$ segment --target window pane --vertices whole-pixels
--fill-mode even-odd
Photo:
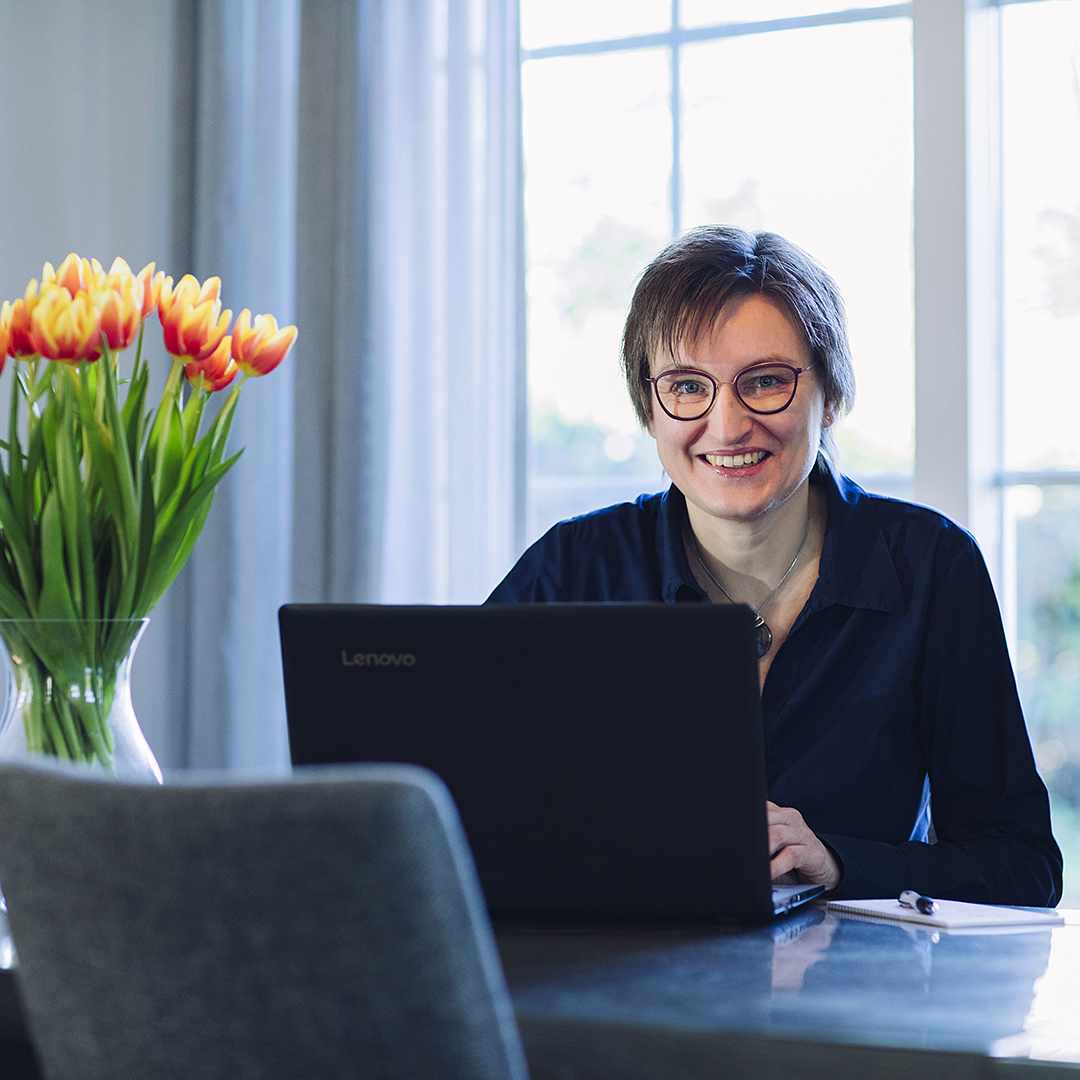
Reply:
[[[522,47],[528,49],[598,40],[607,40],[668,30],[670,26],[671,0],[521,0],[520,11]]]
[[[680,24],[687,28],[703,26],[720,25],[733,22],[757,22],[811,15],[888,6],[890,0],[864,0],[858,3],[848,2],[844,0],[680,0]]]
[[[669,106],[670,64],[667,50],[638,51],[529,61],[523,68],[529,374],[533,444],[531,536],[537,535],[559,519],[661,488],[662,475],[651,439],[638,430],[618,368],[621,329],[636,274],[670,238],[671,120]]]
[[[1016,574],[1015,659],[1020,692],[1039,770],[1050,791],[1055,835],[1065,855],[1065,906],[1080,906],[1080,487],[1069,485],[1038,487],[1025,485],[1008,490],[1006,501],[1006,529]]]
[[[684,225],[719,222],[780,232],[818,258],[836,279],[847,304],[858,389],[857,409],[837,429],[845,471],[869,478],[875,488],[900,493],[913,467],[914,395],[912,285],[912,110],[910,21],[901,19],[768,33],[696,44],[683,49],[683,111]]]
[[[1080,4],[1063,0],[1014,5],[1002,10],[1004,244],[1005,464],[1008,469],[1080,468],[1080,424],[1076,421],[1077,397],[1073,390],[1080,371],[1076,348],[1080,337],[1080,94],[1077,83]]]
[[[1002,87],[1004,463],[1007,470],[1080,469],[1080,432],[1073,389],[1078,373],[1077,344],[1080,339],[1080,91],[1076,80],[1080,57],[1080,4],[1067,0],[1046,0],[1002,8]],[[1080,488],[1066,484],[1041,487],[1025,485],[1006,491],[1004,528],[1007,626],[1014,641],[1019,687],[1039,767],[1050,791],[1055,833],[1065,857],[1065,905],[1080,903]]]

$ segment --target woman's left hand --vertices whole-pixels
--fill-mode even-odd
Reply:
[[[771,874],[774,884],[821,884],[828,890],[835,889],[840,884],[841,874],[838,864],[829,849],[807,826],[798,810],[788,807],[781,807],[767,800],[767,818],[771,863]]]

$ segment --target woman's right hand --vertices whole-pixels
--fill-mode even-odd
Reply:
[[[842,877],[839,865],[829,849],[806,824],[798,810],[788,807],[781,807],[770,801],[766,802],[772,880],[776,884],[820,884],[829,892],[838,887]]]

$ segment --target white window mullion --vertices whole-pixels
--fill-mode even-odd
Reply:
[[[964,525],[970,521],[969,486],[967,228],[965,81],[965,0],[913,0],[914,134],[915,396],[915,494],[917,501],[936,507]]]
[[[969,421],[969,526],[979,541],[998,590],[999,600],[1008,611],[1014,605],[1006,589],[1003,500],[1000,480],[1003,468],[1003,309],[1000,22],[997,6],[969,8],[967,16],[967,137],[969,349],[968,417]]]
[[[673,238],[679,236],[682,231],[682,211],[681,112],[681,44],[678,37],[678,31],[680,27],[680,15],[679,0],[672,0],[671,9],[671,26],[673,33],[671,48],[671,94],[672,144],[671,205]]]
[[[913,6],[915,165],[914,195],[916,405],[915,492],[917,501],[936,507],[976,533],[994,578],[1000,583],[1001,499],[997,479],[1001,466],[1000,345],[1000,191],[996,7],[969,8],[964,0],[915,0]]]

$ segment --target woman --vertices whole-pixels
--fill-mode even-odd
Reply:
[[[830,277],[802,251],[776,235],[716,226],[692,231],[662,252],[641,275],[624,331],[622,362],[631,398],[672,483],[668,491],[560,523],[530,548],[491,596],[492,601],[689,601],[749,604],[757,612],[759,665],[770,801],[767,808],[774,880],[819,883],[837,897],[889,897],[907,889],[959,900],[1053,906],[1061,894],[1061,855],[1051,834],[1047,793],[1035,770],[993,590],[980,553],[970,535],[935,511],[868,494],[833,469],[832,426],[853,404],[854,384],[841,299]]]

